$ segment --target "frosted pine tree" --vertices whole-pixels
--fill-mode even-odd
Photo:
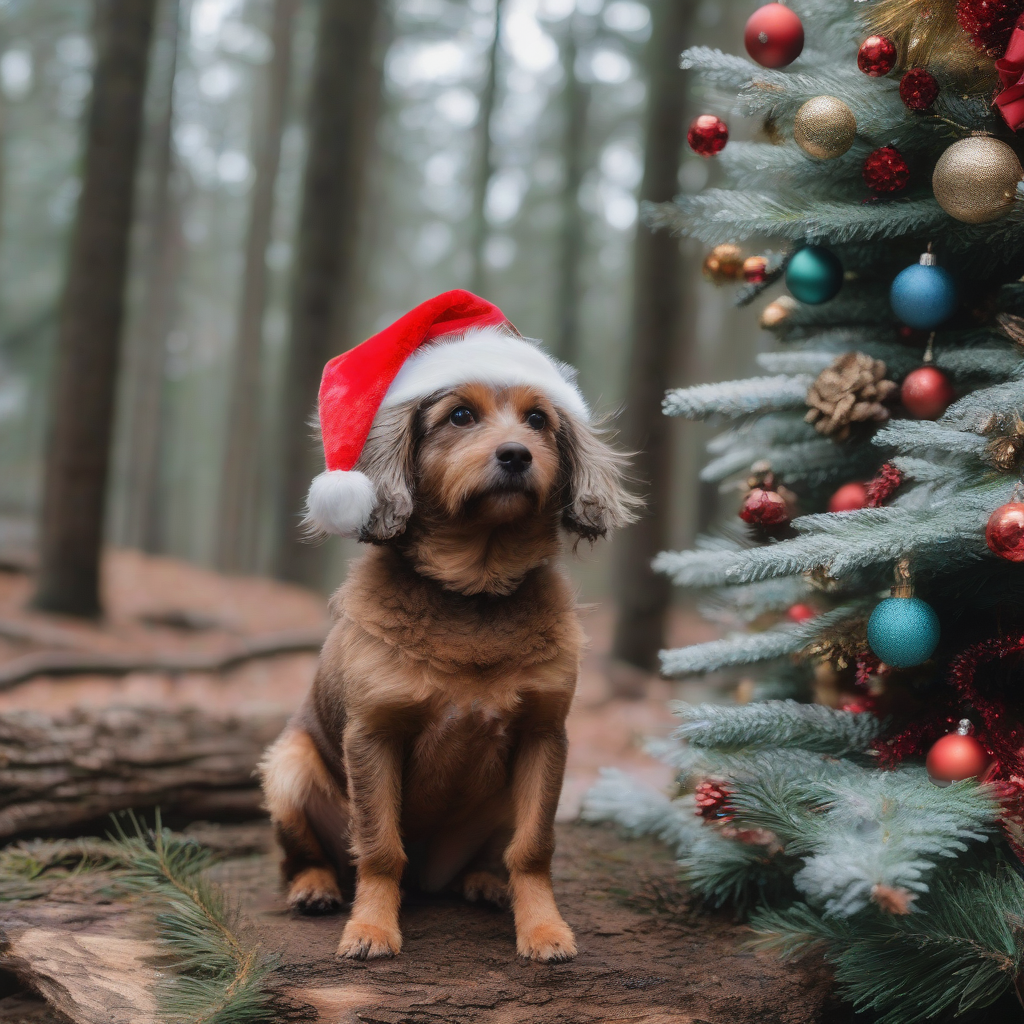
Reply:
[[[621,773],[607,772],[587,798],[584,816],[660,837],[676,849],[693,893],[713,906],[730,905],[747,915],[761,945],[787,955],[818,947],[833,964],[843,994],[886,1024],[968,1016],[1024,990],[1024,830],[1024,492],[1019,483],[1024,453],[1024,192],[1017,131],[1024,120],[1024,27],[1016,28],[1024,0],[805,0],[755,11],[744,40],[753,60],[698,47],[684,53],[681,66],[695,70],[709,114],[694,123],[690,144],[721,164],[730,183],[646,212],[650,223],[701,240],[709,249],[706,270],[719,281],[737,279],[738,301],[764,303],[760,321],[778,338],[777,350],[761,356],[762,377],[669,392],[665,414],[722,423],[702,478],[746,490],[742,508],[690,551],[664,553],[655,565],[683,587],[703,590],[707,612],[730,627],[724,640],[662,653],[664,673],[677,676],[740,667],[758,680],[746,704],[678,706],[679,729],[655,750],[679,772],[676,798],[639,788]],[[764,141],[725,143],[726,122],[737,115],[758,119]]]

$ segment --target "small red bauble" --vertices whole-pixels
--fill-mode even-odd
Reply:
[[[1020,0],[958,0],[956,11],[957,19],[962,29],[971,36],[972,42],[977,48],[996,58],[1003,56],[1016,22],[1024,7]]]
[[[940,738],[931,748],[927,756],[926,763],[927,772],[932,782],[940,786],[946,786],[953,782],[982,776],[991,764],[992,758],[980,743],[970,733],[971,723],[965,719],[960,722],[957,731]]]
[[[744,41],[748,54],[760,65],[771,68],[783,67],[793,62],[801,54],[804,43],[804,29],[799,16],[789,8],[779,3],[770,3],[756,10],[750,17],[745,26]]]
[[[781,495],[774,491],[768,491],[761,488],[754,488],[750,492],[744,502],[739,513],[740,518],[749,523],[764,526],[771,526],[783,524],[789,521],[790,513],[786,502]]]
[[[851,511],[867,507],[868,499],[867,486],[861,482],[850,482],[839,488],[830,499],[828,505],[828,512],[835,513]]]
[[[872,77],[882,77],[889,73],[895,65],[897,57],[897,51],[895,45],[886,37],[879,35],[872,35],[863,42],[858,52],[857,62],[859,70]]]
[[[994,553],[1011,562],[1024,562],[1024,502],[1010,502],[994,510],[987,523],[985,533],[987,545]]]
[[[862,172],[863,178],[868,187],[878,193],[896,192],[906,187],[910,177],[909,167],[898,150],[890,146],[885,146],[874,151],[865,159]]]
[[[926,70],[922,68],[914,68],[907,71],[901,79],[899,89],[901,100],[910,110],[925,110],[932,106],[939,93],[939,86],[937,80]]]
[[[954,400],[955,394],[951,382],[944,372],[933,366],[927,365],[918,368],[907,375],[901,387],[901,399],[903,404],[913,417],[919,419],[937,419]]]
[[[689,128],[687,135],[687,141],[692,150],[702,156],[709,157],[716,155],[724,148],[728,139],[728,129],[725,123],[715,115],[705,114],[694,119]]]
[[[794,622],[799,623],[807,621],[815,617],[818,613],[807,604],[799,603],[791,606],[786,613],[788,619]]]
[[[745,259],[743,266],[743,274],[744,278],[747,283],[762,283],[767,279],[768,263],[767,259],[762,256],[752,256]]]

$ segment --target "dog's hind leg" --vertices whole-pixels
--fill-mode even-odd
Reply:
[[[348,801],[329,774],[309,734],[295,727],[286,730],[268,750],[260,766],[265,797],[277,838],[283,850],[282,873],[288,888],[288,904],[294,909],[307,914],[329,913],[339,908],[343,899],[338,875],[351,876],[347,851],[348,819]]]

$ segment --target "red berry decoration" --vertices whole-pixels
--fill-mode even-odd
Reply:
[[[985,535],[988,548],[1002,558],[1012,562],[1024,562],[1024,502],[1010,502],[994,510],[987,523]]]
[[[882,35],[872,35],[863,42],[858,52],[857,62],[859,70],[872,77],[882,77],[889,73],[895,65],[897,58],[897,50],[892,41]]]
[[[786,615],[788,619],[796,623],[801,623],[809,620],[815,617],[817,613],[813,608],[806,604],[799,603],[793,605],[787,610]]]
[[[972,43],[979,49],[996,58],[1003,56],[1017,20],[1024,9],[1024,5],[1018,0],[959,0],[956,9],[957,19],[962,29],[971,36]]]
[[[745,259],[743,265],[743,275],[746,282],[755,284],[762,283],[767,279],[768,267],[768,261],[765,257],[755,255]]]
[[[931,781],[942,787],[965,779],[983,776],[992,761],[991,756],[971,733],[972,727],[969,720],[962,719],[956,731],[940,738],[931,748],[926,758],[926,767]]]
[[[765,67],[778,68],[789,65],[801,54],[804,43],[804,29],[799,16],[789,8],[779,3],[770,3],[756,10],[747,21],[744,34],[745,47],[753,60]]]
[[[925,110],[931,107],[939,93],[939,86],[937,80],[926,70],[922,68],[914,68],[907,71],[901,79],[899,89],[901,100],[911,110]]]
[[[732,794],[723,784],[706,780],[697,784],[694,791],[695,803],[695,814],[706,819],[728,819],[732,817],[733,809],[729,801]]]
[[[901,387],[901,401],[914,418],[933,420],[941,416],[955,398],[955,393],[949,378],[939,369],[929,364],[918,368],[907,375]]]
[[[876,193],[889,193],[899,191],[906,187],[910,177],[909,167],[898,150],[889,145],[875,150],[865,159],[862,172],[865,183]]]
[[[750,492],[744,502],[739,513],[740,518],[749,523],[762,526],[774,526],[784,524],[790,520],[790,511],[784,498],[775,491],[770,491],[755,487]]]
[[[836,491],[830,499],[828,505],[828,512],[835,513],[852,511],[867,507],[868,503],[868,492],[866,484],[856,481],[845,484]]]
[[[705,157],[716,156],[725,146],[728,139],[728,126],[715,115],[705,114],[694,119],[689,128],[687,135],[687,141],[691,149],[698,154]]]

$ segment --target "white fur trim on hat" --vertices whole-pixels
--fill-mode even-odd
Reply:
[[[357,538],[362,530],[368,524],[376,502],[376,491],[373,483],[364,473],[355,470],[347,471],[335,470],[323,472],[313,479],[307,497],[305,523],[324,533]]]
[[[557,405],[585,421],[589,420],[589,410],[574,381],[575,370],[545,354],[535,343],[511,334],[500,326],[472,329],[463,335],[439,338],[423,345],[407,358],[392,383],[382,403],[383,409],[467,383],[480,383],[498,386],[526,385],[536,387]]]

